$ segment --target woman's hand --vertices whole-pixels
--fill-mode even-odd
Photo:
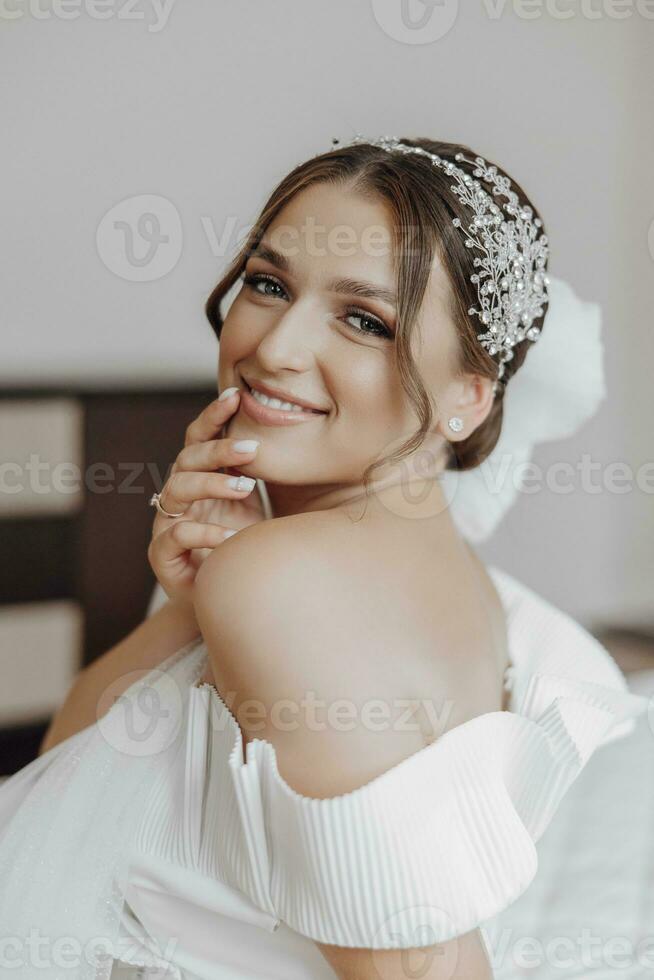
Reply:
[[[178,455],[171,469],[171,473],[160,494],[160,504],[171,513],[183,512],[183,516],[169,519],[157,511],[153,525],[152,539],[148,548],[148,558],[155,574],[169,598],[190,600],[197,570],[209,553],[234,531],[262,520],[264,516],[258,494],[252,494],[253,488],[239,491],[230,486],[233,475],[217,472],[219,468],[237,467],[254,459],[258,444],[246,451],[237,451],[244,441],[221,437],[223,426],[237,409],[240,401],[239,388],[230,388],[208,405],[187,428],[184,447]]]

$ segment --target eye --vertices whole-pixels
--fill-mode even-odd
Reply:
[[[350,323],[346,324],[357,333],[370,333],[375,335],[393,339],[393,335],[384,322],[362,310],[352,308],[347,310],[347,316],[352,317],[368,324],[369,328],[357,327],[352,327]]]
[[[271,276],[264,274],[252,274],[248,275],[244,275],[243,281],[246,286],[261,295],[276,295],[266,291],[261,291],[256,288],[259,283],[270,284],[274,286],[277,286],[284,291],[282,284],[278,280]]]
[[[390,340],[394,340],[394,334],[382,320],[358,308],[348,307],[342,320],[351,331],[358,334],[378,336]],[[279,280],[269,274],[259,273],[257,274],[243,274],[243,282],[246,287],[263,296],[279,296],[279,293],[270,292],[265,289],[267,285],[278,288],[286,295],[285,287]],[[347,318],[353,318],[368,326],[356,327],[347,321]],[[264,286],[264,291],[258,289],[259,284]]]

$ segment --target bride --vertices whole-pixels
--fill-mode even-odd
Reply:
[[[168,600],[126,639],[82,671],[48,731],[39,756],[0,789],[0,937],[13,977],[167,976],[191,979],[404,977],[419,966],[425,980],[492,977],[483,926],[525,890],[537,872],[535,844],[594,748],[628,733],[647,701],[630,694],[611,658],[583,628],[510,576],[482,562],[472,546],[488,537],[519,491],[518,472],[536,441],[567,436],[592,415],[603,395],[597,310],[547,274],[548,242],[539,213],[516,182],[463,146],[424,139],[358,138],[299,165],[275,188],[242,248],[207,301],[206,314],[220,342],[218,397],[190,424],[168,480],[151,502],[156,509],[149,559]],[[509,465],[498,485],[496,465],[501,457]],[[234,286],[240,286],[225,313],[220,310]],[[32,932],[41,939],[37,966]]]

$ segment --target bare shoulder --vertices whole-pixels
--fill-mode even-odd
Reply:
[[[299,514],[262,521],[243,528],[238,533],[225,541],[209,555],[200,568],[196,580],[196,588],[202,589],[207,580],[215,585],[218,579],[231,579],[234,572],[239,571],[247,573],[251,578],[267,575],[280,560],[280,552],[291,548],[293,553],[287,552],[282,578],[285,582],[296,570],[298,561],[313,559],[313,565],[320,564],[317,560],[319,556],[311,550],[319,543],[327,547],[329,540],[330,515],[321,513]]]
[[[360,787],[468,718],[497,707],[493,690],[498,680],[491,661],[470,649],[470,642],[478,643],[475,616],[470,614],[465,594],[439,589],[438,578],[417,545],[404,535],[396,540],[349,522],[343,515],[323,512],[279,518],[248,526],[212,552],[197,573],[194,600],[196,615],[207,646],[216,687],[236,716],[246,739],[264,738],[275,746],[280,773],[295,791],[322,799]]]

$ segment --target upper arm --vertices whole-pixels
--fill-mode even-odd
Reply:
[[[338,544],[330,546],[322,530],[308,521],[284,518],[249,526],[213,551],[198,570],[194,591],[195,614],[206,643],[216,687],[249,737],[260,737],[274,744],[280,774],[296,792],[320,798],[341,794],[361,786],[425,745],[425,723],[420,712],[408,705],[402,696],[401,637],[391,635],[387,601],[352,569]]]
[[[479,930],[475,929],[467,934],[438,944],[393,950],[379,950],[341,947],[315,943],[340,980],[403,980],[407,977],[415,976],[425,980],[493,980],[493,974]]]

